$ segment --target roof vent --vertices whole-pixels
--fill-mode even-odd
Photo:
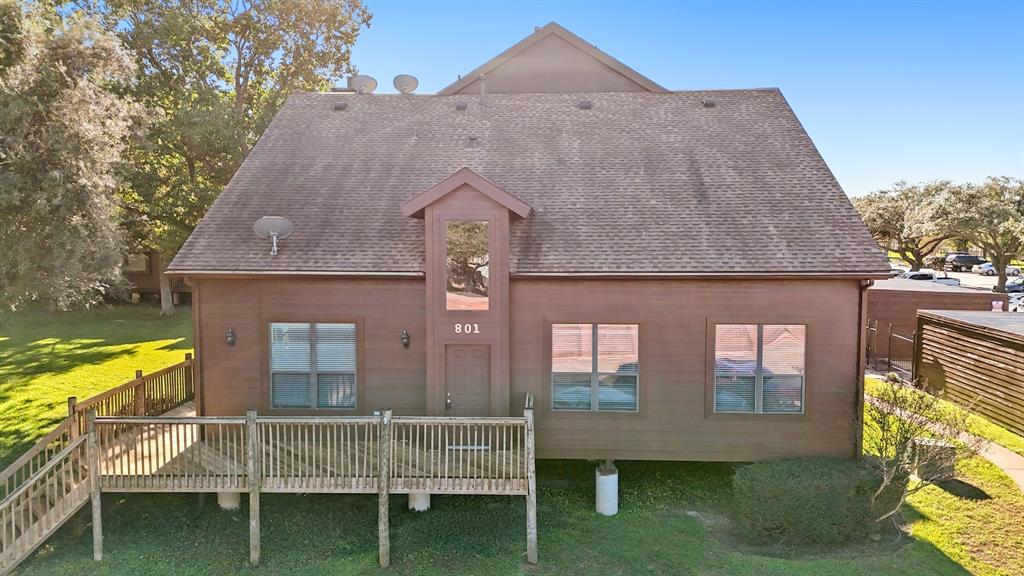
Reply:
[[[589,100],[582,100],[578,102],[577,107],[582,110],[590,110],[592,107],[592,102]]]
[[[711,108],[716,106],[716,102],[713,98],[705,97],[703,98],[702,99],[702,103],[705,108]]]
[[[479,140],[477,136],[473,135],[472,135],[468,137],[468,143],[470,148],[479,148]]]
[[[467,102],[463,101],[457,101],[455,104],[455,109],[459,111],[463,111],[467,110],[468,106]]]
[[[348,87],[340,86],[333,86],[330,88],[330,92],[335,93],[351,93],[354,91]]]
[[[334,104],[333,109],[336,111],[343,111],[347,109],[348,103],[346,102],[338,102]]]

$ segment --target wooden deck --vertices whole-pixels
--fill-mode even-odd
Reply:
[[[203,492],[248,491],[247,462],[247,440],[242,430],[246,420],[229,418],[195,419],[193,406],[185,405],[160,418],[136,419],[103,419],[100,428],[100,475],[103,491],[144,492],[190,491]],[[395,493],[422,491],[437,494],[495,494],[526,495],[525,431],[521,427],[495,419],[455,419],[440,423],[435,419],[394,419],[395,433],[391,439],[389,491]],[[288,418],[260,420],[258,427],[262,490],[276,492],[377,493],[380,440],[377,419],[318,420]]]
[[[251,412],[244,417],[203,417],[195,415],[191,357],[184,362],[137,379],[80,403],[68,398],[69,417],[0,475],[0,574],[13,569],[82,507],[91,504],[94,559],[103,559],[102,492],[223,492],[249,493],[250,563],[260,563],[260,496],[262,492],[295,493],[374,493],[378,494],[380,563],[385,568],[390,563],[389,496],[394,493],[525,495],[527,511],[527,561],[537,562],[536,495],[532,396],[527,395],[523,416],[498,418],[392,417],[390,410],[378,416],[328,417],[263,417]]]

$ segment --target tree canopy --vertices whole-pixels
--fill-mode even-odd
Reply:
[[[946,196],[943,216],[951,233],[966,239],[983,248],[990,259],[998,275],[997,289],[1004,292],[1007,279],[1006,268],[1015,257],[1024,253],[1024,180],[1008,177],[990,177],[981,184],[969,184],[953,188]]]
[[[360,0],[109,0],[81,4],[101,17],[107,29],[117,33],[133,55],[142,75],[130,94],[147,107],[152,119],[150,131],[126,153],[125,182],[120,191],[133,250],[157,250],[168,263],[246,156],[287,96],[296,91],[324,90],[344,75],[352,73],[351,48],[362,28],[368,26],[371,16]],[[168,282],[162,281],[164,312],[172,311]]]
[[[943,202],[952,185],[949,181],[938,181],[921,184],[910,184],[901,180],[891,188],[877,191],[854,200],[854,204],[874,238],[886,250],[893,250],[916,270],[924,266],[925,259],[937,249],[941,243],[951,236],[943,216]]]
[[[79,13],[63,15],[43,5],[0,0],[0,215],[0,296],[9,309],[39,299],[58,309],[94,303],[118,283],[124,256],[122,237],[117,224],[117,206],[114,195],[119,183],[116,172],[140,109],[126,93],[132,86],[136,70],[133,60],[117,38],[104,30],[95,20]]]

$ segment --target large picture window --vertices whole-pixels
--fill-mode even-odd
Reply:
[[[800,413],[804,412],[806,326],[797,324],[720,324],[715,326],[714,412],[739,413]]]
[[[635,412],[638,408],[638,384],[639,372],[638,349],[638,324],[552,324],[552,410]]]
[[[272,404],[274,408],[321,408],[352,409],[356,407],[356,325],[351,323],[272,323],[270,353]]]
[[[489,221],[468,221],[448,221],[446,231],[446,310],[478,310],[485,311],[489,309]]]

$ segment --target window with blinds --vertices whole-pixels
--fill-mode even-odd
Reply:
[[[276,408],[320,408],[351,409],[356,407],[356,329],[353,323],[272,323],[270,353],[272,406]]]
[[[552,409],[563,411],[637,411],[639,370],[638,353],[638,325],[618,324],[552,324]]]
[[[802,413],[804,408],[806,325],[740,324],[720,324],[715,326],[714,412],[730,413]]]

